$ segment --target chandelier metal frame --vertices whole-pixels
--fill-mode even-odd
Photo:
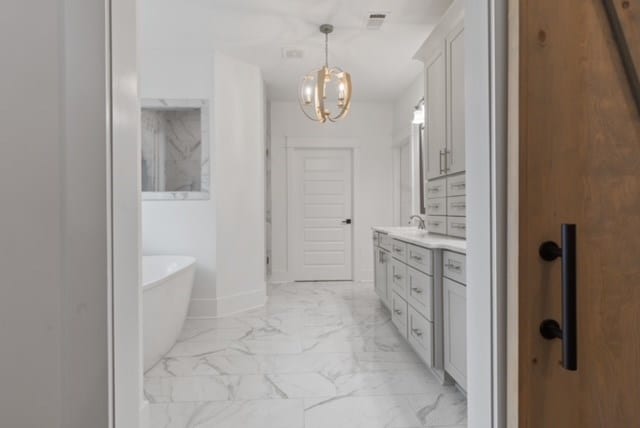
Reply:
[[[310,119],[322,123],[329,121],[334,122],[346,116],[350,109],[352,94],[352,83],[350,74],[337,67],[329,68],[329,41],[328,43],[329,34],[333,32],[334,28],[331,24],[324,24],[319,27],[320,32],[325,35],[325,63],[323,67],[317,70],[310,72],[301,79],[299,87],[299,101],[302,112]],[[333,112],[327,104],[328,88],[329,83],[337,86],[337,101],[336,103],[337,111]]]

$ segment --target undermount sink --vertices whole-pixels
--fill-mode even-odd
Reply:
[[[407,228],[403,233],[414,236],[425,236],[429,234],[429,232],[428,231],[424,229],[412,228]]]
[[[428,231],[424,229],[420,229],[416,227],[407,226],[403,227],[395,227],[386,229],[393,233],[409,236],[420,237],[424,237],[429,235]]]

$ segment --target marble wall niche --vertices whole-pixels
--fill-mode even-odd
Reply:
[[[143,200],[170,200],[209,199],[210,166],[209,147],[209,118],[208,105],[205,100],[192,100],[144,99],[142,103],[141,118],[142,182]]]

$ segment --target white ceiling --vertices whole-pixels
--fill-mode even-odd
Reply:
[[[321,23],[332,23],[336,28],[330,39],[330,65],[338,66],[351,73],[354,84],[354,101],[387,101],[395,99],[420,73],[421,67],[412,57],[452,0],[142,0],[140,9],[141,35],[141,48],[191,50],[215,49],[234,57],[257,65],[262,69],[270,100],[292,100],[296,98],[298,82],[302,75],[321,66],[324,60],[324,37],[317,29]],[[366,30],[365,24],[368,13],[376,11],[391,12],[381,30]],[[303,59],[282,59],[282,48],[303,49]]]

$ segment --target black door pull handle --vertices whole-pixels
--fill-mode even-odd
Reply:
[[[346,219],[342,221],[342,224],[348,225],[352,224],[352,220],[350,219]]]
[[[551,241],[544,242],[539,249],[539,253],[542,259],[550,262],[559,257],[562,259],[562,327],[557,321],[550,319],[544,320],[540,326],[540,333],[546,339],[550,340],[558,338],[562,340],[563,359],[562,364],[565,369],[572,371],[577,371],[577,294],[576,285],[577,281],[576,274],[576,224],[562,224],[561,230],[562,238],[562,247]]]

